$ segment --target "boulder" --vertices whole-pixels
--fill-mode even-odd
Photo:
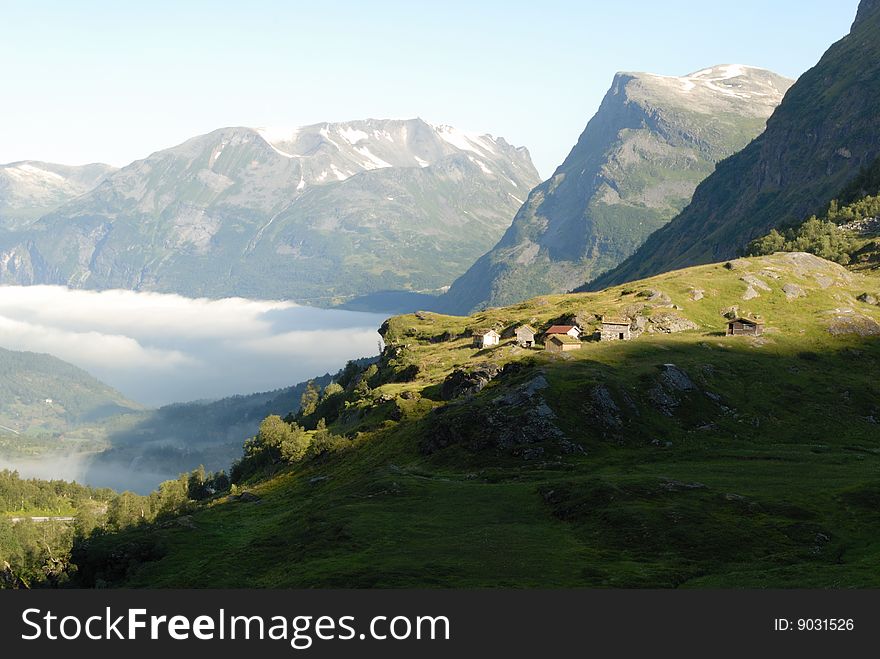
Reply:
[[[750,285],[746,290],[742,297],[743,300],[746,301],[756,298],[760,295],[755,288]]]
[[[745,282],[750,286],[763,291],[771,291],[771,288],[765,281],[754,275],[747,274],[740,277],[741,281]]]
[[[661,368],[661,374],[660,378],[663,383],[672,389],[680,391],[692,391],[697,388],[686,372],[681,369],[674,364],[664,364]]]
[[[802,297],[806,297],[806,293],[803,288],[798,285],[794,283],[786,283],[782,288],[783,291],[787,299],[790,300],[796,299]]]
[[[692,301],[698,301],[703,299],[705,295],[705,291],[701,289],[691,289],[690,296]]]
[[[474,395],[480,391],[501,372],[502,368],[494,364],[483,364],[469,370],[459,369],[454,370],[444,381],[441,386],[441,399],[446,400],[451,400],[466,395]]]
[[[828,327],[828,332],[835,336],[848,335],[855,335],[863,337],[880,335],[880,325],[873,318],[855,313],[837,315],[832,319]]]
[[[674,333],[697,329],[697,325],[688,319],[674,312],[661,312],[654,314],[649,318],[653,331],[665,333]]]
[[[877,297],[869,293],[865,292],[858,296],[857,300],[866,304],[873,305],[877,305],[878,301]]]
[[[739,314],[739,307],[736,305],[727,307],[721,311],[721,315],[726,318],[730,320],[736,318]]]

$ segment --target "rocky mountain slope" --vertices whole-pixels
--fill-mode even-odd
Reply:
[[[432,290],[448,284],[497,240],[538,177],[526,150],[487,135],[476,135],[416,120],[370,120],[287,129],[224,128],[159,152],[117,171],[91,192],[57,209],[24,232],[0,240],[0,282],[55,283],[77,287],[155,290],[194,295],[288,298],[315,304],[330,304],[383,289]]]
[[[709,262],[733,256],[751,240],[775,227],[802,220],[811,213],[819,213],[862,170],[870,167],[880,155],[880,115],[874,111],[880,95],[880,11],[876,2],[862,2],[850,34],[830,47],[816,66],[802,75],[768,121],[766,131],[742,151],[718,165],[717,170],[698,187],[689,206],[671,222],[651,236],[639,250],[617,268],[595,280],[590,287],[594,289],[693,264]]]
[[[26,225],[74,198],[93,189],[107,176],[116,169],[105,164],[93,164],[81,166],[70,166],[34,161],[21,161],[0,166],[0,229],[19,228]]]
[[[792,82],[767,70],[737,65],[721,65],[680,77],[635,73],[618,73],[595,116],[591,119],[571,153],[550,179],[534,189],[500,242],[455,282],[439,307],[459,314],[487,305],[510,304],[541,293],[567,291],[615,265],[631,254],[651,232],[662,226],[687,204],[697,184],[713,170],[716,163],[743,147],[763,130],[766,121]]]
[[[877,587],[877,546],[880,391],[873,375],[880,364],[880,308],[862,296],[880,291],[880,276],[857,274],[807,253],[790,253],[694,267],[594,293],[545,296],[463,318],[423,312],[391,318],[382,329],[387,347],[379,363],[327,390],[313,412],[297,417],[308,449],[292,458],[270,433],[247,442],[245,461],[259,470],[233,469],[238,489],[158,519],[156,524],[92,538],[73,552],[80,584],[168,587],[245,586],[296,587]],[[508,331],[524,321],[540,331],[552,324],[576,320],[591,334],[602,314],[627,317],[637,337],[633,341],[583,342],[579,350],[560,354],[516,346]],[[762,337],[723,336],[732,315],[760,316],[767,325]],[[501,331],[502,344],[485,350],[473,347],[473,331],[492,327]]]

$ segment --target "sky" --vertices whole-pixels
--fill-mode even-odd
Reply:
[[[375,355],[381,350],[378,329],[386,315],[304,307],[288,302],[249,300],[234,298],[214,300],[186,298],[180,295],[113,290],[98,292],[51,286],[0,286],[0,345],[7,349],[51,354],[85,370],[137,402],[150,406],[278,389],[328,372],[335,373],[350,359]]]
[[[416,1],[411,0],[246,2],[155,0],[149,2],[0,0],[0,108],[0,163],[28,159],[75,164],[100,161],[120,166],[221,126],[291,126],[366,118],[420,118],[503,137],[513,144],[528,147],[542,177],[548,177],[566,155],[597,108],[616,71],[643,71],[678,76],[720,63],[749,63],[794,78],[816,63],[826,48],[848,32],[858,0],[616,1]]]

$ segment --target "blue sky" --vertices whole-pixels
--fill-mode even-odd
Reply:
[[[542,176],[547,177],[565,156],[596,109],[616,70],[628,70],[680,75],[719,63],[742,63],[769,68],[794,78],[813,65],[829,45],[847,33],[859,0],[617,1],[532,2],[380,0],[371,1],[273,2],[176,1],[127,2],[92,0],[61,2],[0,0],[0,118],[0,163],[29,158],[76,164],[98,160],[121,165],[215,128],[230,125],[294,125],[370,117],[422,117],[430,121],[493,134],[529,148]]]

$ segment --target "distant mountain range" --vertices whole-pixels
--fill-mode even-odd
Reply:
[[[463,314],[482,307],[511,304],[539,294],[565,292],[623,261],[654,231],[666,223],[688,203],[697,184],[714,170],[716,163],[745,146],[764,129],[766,121],[793,82],[765,69],[736,65],[720,65],[680,77],[638,73],[618,73],[596,114],[590,121],[574,148],[552,177],[533,190],[500,241],[455,282],[439,304],[441,310]]]
[[[725,161],[697,189],[689,206],[675,219],[651,236],[637,252],[615,269],[592,282],[589,287],[595,289],[691,265],[706,263],[732,257],[754,238],[779,225],[798,222],[811,213],[821,212],[860,172],[876,164],[880,153],[880,114],[876,110],[880,92],[880,1],[862,1],[850,34],[831,46],[816,65],[799,78],[768,122],[766,131],[739,153]]]
[[[434,291],[448,284],[496,242],[538,178],[527,150],[491,136],[467,133],[448,126],[434,126],[422,120],[371,120],[327,123],[293,129],[224,128],[156,153],[106,176],[95,188],[66,202],[26,227],[19,223],[0,237],[0,282],[23,284],[48,283],[99,289],[115,287],[217,297],[233,295],[290,299],[327,306],[385,290]]]
[[[0,166],[0,229],[20,228],[78,196],[92,190],[108,175],[115,171],[113,167],[103,164],[93,164],[81,166],[70,166],[34,161],[22,161]]]

